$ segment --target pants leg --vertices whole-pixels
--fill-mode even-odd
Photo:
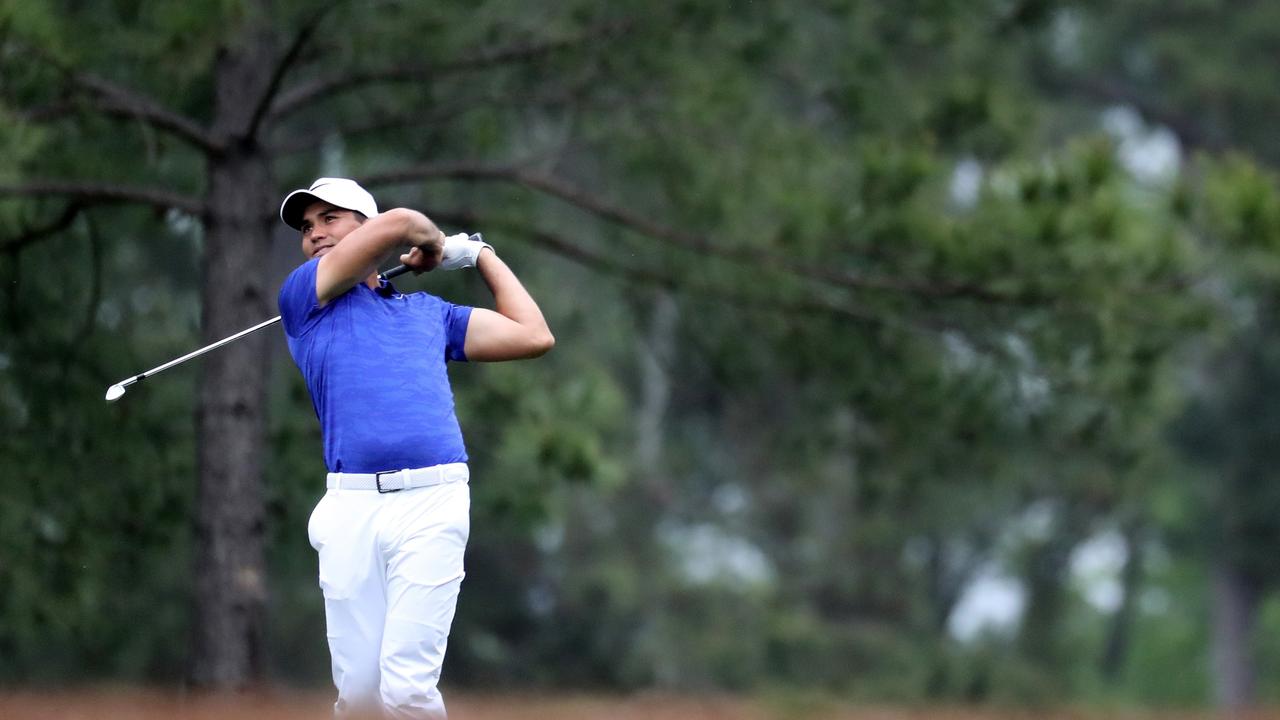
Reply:
[[[380,706],[380,677],[379,662],[386,606],[383,565],[377,542],[378,494],[358,491],[329,490],[313,511],[308,528],[311,543],[319,555],[319,578],[325,601],[326,625],[331,658],[333,680],[338,692],[334,711],[337,718],[375,716]]]
[[[469,533],[469,486],[463,481],[414,490],[397,499],[394,515],[386,520],[386,613],[380,649],[380,695],[386,716],[396,718],[446,718],[443,700],[437,686],[464,572],[463,558]]]

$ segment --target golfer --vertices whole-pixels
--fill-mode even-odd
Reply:
[[[448,238],[424,214],[402,207],[379,214],[374,198],[353,180],[321,177],[308,189],[291,192],[280,207],[281,220],[301,233],[301,249],[307,260],[287,277],[278,298],[290,351],[305,380],[321,426],[328,490],[312,512],[307,530],[317,553],[339,717],[382,713],[389,717],[445,718],[444,705],[437,686],[464,569],[463,558],[469,531],[469,476],[466,453],[446,369],[446,361],[497,361],[541,356],[555,341],[535,301],[489,245],[460,235]],[[495,310],[455,305],[425,292],[403,294],[377,276],[377,268],[394,250],[408,246],[400,261],[416,272],[475,267],[493,294]]]

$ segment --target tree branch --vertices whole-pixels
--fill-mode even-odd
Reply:
[[[623,209],[556,178],[512,166],[482,166],[465,163],[443,163],[416,166],[374,174],[364,178],[366,184],[376,186],[432,179],[452,179],[470,181],[494,180],[512,183],[555,197],[604,219],[685,250],[753,265],[779,268],[793,275],[845,289],[864,291],[870,290],[899,292],[931,299],[969,299],[1001,303],[1020,303],[1020,298],[1000,294],[975,284],[940,281],[925,283],[866,277],[824,266],[804,264],[761,248],[731,247],[716,243],[704,236],[679,230],[656,222],[643,215]]]
[[[360,122],[338,128],[326,127],[315,131],[289,135],[286,140],[270,144],[271,152],[276,155],[286,155],[313,150],[324,143],[328,137],[336,134],[345,138],[366,133],[414,125],[423,126],[433,126],[456,115],[457,111],[451,108],[429,113],[402,112],[384,113],[369,112],[365,114]]]
[[[88,73],[76,73],[70,78],[74,84],[90,93],[90,108],[109,116],[136,119],[183,139],[205,152],[218,153],[222,151],[222,146],[209,131],[185,116],[167,109],[151,99],[105,79]]]
[[[430,108],[410,108],[401,111],[375,108],[366,110],[358,120],[335,127],[327,127],[314,131],[289,135],[286,140],[270,145],[272,152],[279,155],[296,153],[315,149],[330,136],[336,134],[346,137],[413,125],[431,127],[455,118],[463,107],[503,107],[508,106],[527,109],[531,107],[552,108],[567,104],[579,99],[590,83],[585,76],[552,93],[520,96],[509,93],[462,99],[447,107],[432,104]]]
[[[516,223],[509,223],[491,218],[483,219],[473,213],[432,210],[431,216],[434,220],[461,227],[480,227],[495,228],[524,237],[541,248],[591,270],[615,276],[643,285],[660,287],[672,291],[691,293],[725,302],[737,308],[746,308],[757,311],[798,315],[820,314],[833,316],[843,320],[878,326],[901,324],[905,323],[873,312],[866,308],[831,304],[817,301],[796,302],[781,300],[774,297],[760,298],[707,285],[693,284],[654,271],[626,266],[551,233]]]
[[[500,49],[495,51],[476,53],[464,60],[435,65],[417,66],[400,65],[335,74],[315,79],[286,91],[279,96],[270,111],[271,118],[278,119],[290,114],[318,99],[330,97],[334,94],[348,92],[379,83],[411,82],[431,80],[443,74],[478,70],[537,59],[559,51],[616,34],[630,25],[622,23],[593,28],[581,35]]]
[[[105,116],[138,120],[160,130],[168,132],[194,145],[205,152],[221,153],[222,147],[209,131],[191,119],[167,108],[152,98],[94,74],[79,70],[41,48],[22,43],[21,47],[26,54],[50,66],[62,76],[62,97],[59,102],[19,114],[25,119],[36,122],[52,120],[83,109],[99,112]],[[80,95],[88,104],[87,108],[73,101],[72,95]]]
[[[15,185],[0,185],[0,197],[27,197],[60,196],[82,204],[131,203],[146,205],[163,210],[172,209],[198,216],[206,210],[203,201],[187,195],[152,188],[77,181],[56,181],[34,180],[26,183]]]
[[[61,385],[67,386],[65,380],[69,375],[72,363],[93,333],[96,327],[96,320],[102,299],[102,283],[103,265],[101,237],[90,213],[85,213],[84,218],[90,253],[89,263],[90,271],[89,297],[83,318],[78,329],[72,332],[64,346],[65,350],[61,354],[61,364],[59,376],[64,379]]]
[[[314,12],[302,26],[272,72],[270,79],[257,102],[244,136],[253,138],[267,115],[272,102],[276,97],[285,75],[298,59],[302,50],[313,35],[325,16],[338,4],[339,0],[333,0]]]
[[[89,299],[87,304],[80,331],[71,337],[74,344],[82,341],[91,335],[96,325],[96,320],[102,298],[102,280],[103,272],[102,239],[91,213],[85,213],[85,223],[90,249],[90,260],[91,278]]]
[[[21,121],[29,123],[43,123],[63,118],[76,112],[80,109],[75,103],[67,100],[60,100],[57,102],[31,108],[17,108],[13,111],[15,116]]]
[[[74,200],[66,205],[59,217],[45,225],[32,228],[23,229],[14,237],[6,239],[0,243],[0,253],[13,254],[36,242],[61,232],[70,226],[76,219],[85,207],[79,202]]]

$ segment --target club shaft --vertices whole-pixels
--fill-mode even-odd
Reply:
[[[182,356],[174,359],[119,383],[122,386],[127,386],[216,349],[257,331],[263,329],[281,321],[281,317],[277,316],[273,318],[243,330],[209,345]],[[410,269],[403,264],[379,274],[384,279],[390,279],[407,273]]]
[[[278,316],[227,337],[214,343],[172,360],[132,378],[135,382],[204,354],[252,333],[279,322],[282,318]]]

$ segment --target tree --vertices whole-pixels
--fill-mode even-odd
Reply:
[[[533,274],[561,336],[582,350],[526,370],[497,369],[458,405],[476,417],[472,458],[503,482],[476,486],[478,512],[503,519],[502,534],[474,536],[473,558],[503,573],[474,573],[488,602],[460,608],[460,629],[485,628],[484,641],[452,651],[461,665],[527,680],[530,667],[564,668],[562,677],[621,685],[745,685],[767,674],[845,691],[981,695],[937,658],[960,587],[998,553],[1001,531],[1029,507],[1046,500],[1077,512],[1054,547],[1068,549],[1097,518],[1141,500],[1157,427],[1170,409],[1165,369],[1180,335],[1201,323],[1198,298],[1183,292],[1201,249],[1168,198],[1137,194],[1112,145],[1088,123],[1061,130],[1024,71],[1052,30],[1040,3],[918,4],[901,13],[873,3],[560,3],[324,5],[241,1],[166,6],[28,4],[6,10],[2,52],[32,61],[5,65],[0,98],[17,121],[3,132],[14,148],[0,192],[27,221],[8,244],[17,256],[79,233],[83,214],[124,202],[163,211],[149,231],[199,230],[203,341],[212,341],[272,314],[266,256],[279,191],[323,173],[356,175],[389,204],[419,205],[440,222],[517,237],[502,252],[554,253],[556,264]],[[262,668],[265,335],[209,358],[199,391],[195,680],[220,687],[250,682]],[[684,545],[733,549],[760,572],[708,579],[685,564]],[[1060,562],[1037,585],[1049,638],[1060,637],[1064,592]],[[1062,657],[1049,652],[1035,671],[1053,678]],[[294,382],[280,402],[306,414]],[[539,541],[538,527],[562,530],[562,545]],[[276,450],[277,463],[297,468],[293,450]]]
[[[182,7],[129,6],[61,7],[61,3],[37,3],[5,10],[4,54],[29,60],[6,63],[5,98],[22,134],[47,140],[7,171],[14,180],[0,188],[0,197],[62,198],[55,225],[67,226],[89,207],[118,203],[139,204],[197,220],[203,228],[201,267],[202,342],[212,342],[269,316],[273,302],[265,262],[276,215],[278,166],[290,151],[309,148],[307,135],[337,136],[384,124],[419,126],[448,116],[425,114],[416,99],[391,108],[376,97],[379,88],[490,68],[500,72],[586,42],[581,32],[532,37],[448,60],[460,44],[436,45],[429,57],[416,52],[414,43],[395,43],[402,51],[377,52],[393,24],[410,35],[437,27],[445,16],[392,4],[370,14],[350,6],[247,2],[186,4]],[[196,415],[198,462],[192,680],[214,687],[241,686],[261,675],[263,608],[267,591],[263,555],[264,519],[262,497],[266,337],[257,334],[212,355],[203,366]],[[464,166],[384,173],[384,180],[486,174],[533,184],[514,171],[475,171]],[[359,112],[319,126],[312,118],[317,107],[340,108],[334,99],[363,88],[375,96],[355,103]],[[383,29],[375,38],[347,33],[338,47],[325,47],[337,27],[373,22]],[[123,38],[121,42],[80,44],[84,36]],[[148,159],[140,167],[122,162],[135,152]],[[36,240],[30,231],[10,242],[14,246]],[[345,66],[334,61],[347,53],[361,60]],[[102,165],[84,161],[86,154],[103,159]]]
[[[1033,64],[1037,85],[1072,107],[1130,108],[1151,126],[1169,133],[1183,150],[1201,154],[1200,180],[1188,179],[1199,199],[1188,208],[1194,230],[1212,244],[1232,248],[1215,267],[1205,269],[1225,287],[1212,292],[1212,302],[1226,304],[1220,317],[1226,332],[1239,332],[1233,347],[1204,353],[1214,358],[1203,372],[1207,379],[1179,432],[1199,461],[1211,459],[1225,489],[1200,506],[1210,514],[1204,521],[1219,533],[1207,546],[1215,549],[1214,556],[1205,559],[1212,582],[1216,695],[1221,705],[1238,708],[1255,702],[1251,637],[1261,597],[1272,581],[1232,549],[1255,542],[1255,525],[1234,519],[1245,506],[1264,513],[1274,506],[1264,474],[1232,446],[1265,449],[1270,441],[1263,424],[1238,425],[1245,407],[1234,383],[1237,375],[1220,372],[1225,367],[1249,372],[1240,379],[1251,395],[1268,384],[1257,353],[1268,344],[1265,324],[1238,317],[1237,304],[1249,305],[1265,316],[1272,300],[1259,276],[1270,275],[1269,251],[1275,246],[1274,179],[1256,174],[1256,165],[1274,168],[1280,156],[1275,137],[1264,129],[1276,110],[1274,77],[1266,72],[1238,73],[1240,66],[1267,67],[1256,62],[1275,42],[1277,7],[1262,2],[1138,2],[1119,7],[1087,3],[1050,10],[1059,34],[1056,53],[1046,52]],[[1208,500],[1197,489],[1187,497]]]

